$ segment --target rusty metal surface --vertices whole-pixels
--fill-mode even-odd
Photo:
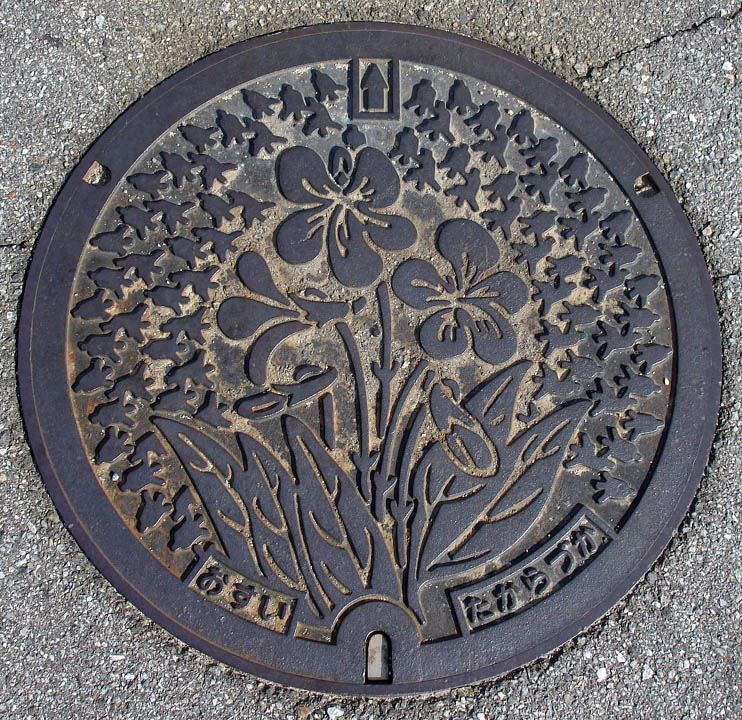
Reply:
[[[335,692],[395,694],[445,687],[503,672],[555,647],[596,618],[629,589],[664,546],[690,501],[707,455],[718,402],[718,331],[706,270],[688,225],[660,175],[608,118],[577,93],[517,58],[455,36],[399,27],[351,26],[294,31],[244,43],[187,68],[126,113],[92,148],[54,205],[32,265],[23,306],[19,366],[24,413],[35,457],[65,520],[89,556],[123,592],[168,629],[215,656],[280,683]],[[366,638],[378,631],[389,640],[389,682],[366,682]]]

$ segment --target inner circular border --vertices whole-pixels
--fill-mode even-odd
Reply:
[[[299,28],[246,40],[200,60],[165,80],[127,110],[96,140],[70,175],[51,208],[31,260],[24,289],[18,329],[17,369],[22,415],[35,462],[62,519],[87,557],[126,598],[179,639],[222,661],[266,679],[294,687],[335,694],[396,695],[435,691],[502,675],[553,650],[601,617],[632,588],[662,552],[685,514],[700,481],[714,437],[721,385],[721,340],[712,285],[695,234],[666,181],[644,153],[610,116],[576,89],[529,62],[497,47],[447,32],[387,23],[340,23]],[[164,131],[217,95],[262,76],[291,66],[355,57],[366,46],[372,56],[442,66],[451,71],[469,74],[510,92],[563,126],[598,159],[632,202],[652,241],[666,278],[675,321],[675,404],[655,471],[638,505],[623,526],[618,538],[593,561],[591,568],[537,606],[509,621],[518,639],[530,638],[528,644],[503,657],[490,656],[477,669],[413,683],[368,685],[308,677],[250,660],[198,634],[200,615],[186,599],[168,594],[183,584],[166,573],[120,522],[97,484],[80,444],[75,423],[64,421],[71,408],[67,389],[65,348],[69,295],[82,248],[111,191],[135,161]],[[72,497],[92,480],[106,503],[93,518],[82,518]],[[110,169],[110,182],[100,187],[81,181],[94,160]],[[648,172],[659,190],[655,196],[637,196],[633,191],[634,179]],[[535,630],[556,609],[561,621],[543,638]],[[586,610],[579,598],[592,589],[593,601]],[[109,543],[114,535],[132,545],[124,548]],[[110,541],[103,549],[96,541],[103,533]],[[168,599],[167,611],[157,602]]]

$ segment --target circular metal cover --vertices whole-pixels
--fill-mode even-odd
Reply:
[[[719,402],[720,338],[709,278],[693,233],[664,179],[616,123],[578,92],[536,67],[501,50],[453,35],[404,26],[352,24],[308,28],[251,40],[212,55],[167,80],[120,117],[93,146],[60,192],[35,251],[23,301],[18,363],[24,416],[36,460],[63,519],[87,555],[120,591],[172,633],[217,658],[270,680],[335,693],[398,694],[443,688],[498,675],[552,650],[605,613],[657,558],[688,507],[708,457]]]

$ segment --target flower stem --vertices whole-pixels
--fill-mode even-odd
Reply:
[[[391,346],[392,338],[391,316],[388,285],[385,281],[377,285],[376,292],[380,314],[382,336],[381,347],[381,363],[372,362],[372,371],[378,379],[380,384],[377,411],[377,436],[382,439],[386,433],[390,402],[390,385],[399,368],[399,363],[396,361],[392,362]]]
[[[370,472],[378,457],[375,453],[372,457],[369,451],[369,426],[368,417],[369,413],[365,378],[357,345],[355,340],[346,322],[338,322],[336,327],[344,343],[354,377],[356,388],[356,410],[359,433],[359,454],[352,457],[360,475],[358,483],[367,502],[371,502],[373,496]]]
[[[379,476],[384,479],[388,479],[392,458],[396,455],[395,450],[397,443],[398,427],[410,393],[415,384],[428,366],[428,361],[423,359],[419,361],[417,365],[406,381],[399,395],[385,433],[385,441],[383,447],[383,455],[382,464],[379,472]]]

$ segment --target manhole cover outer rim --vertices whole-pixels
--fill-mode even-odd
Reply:
[[[195,634],[162,611],[125,579],[80,524],[56,475],[41,434],[33,390],[31,323],[40,274],[61,220],[77,192],[107,195],[107,190],[82,183],[81,179],[94,160],[109,164],[110,145],[121,132],[139,124],[148,125],[141,114],[184,81],[218,63],[279,41],[298,41],[326,32],[397,32],[425,43],[458,43],[467,52],[484,53],[495,61],[506,61],[535,77],[534,88],[544,81],[580,108],[580,112],[595,119],[599,134],[613,134],[616,144],[613,154],[617,167],[613,168],[602,153],[599,158],[630,198],[632,179],[648,171],[660,190],[651,203],[635,197],[634,204],[642,203],[638,216],[650,226],[650,235],[663,259],[672,241],[697,263],[685,262],[696,295],[691,312],[700,308],[705,320],[717,311],[709,275],[692,270],[706,267],[694,233],[664,178],[629,136],[605,112],[572,87],[530,63],[501,49],[450,33],[387,23],[349,23],[299,28],[249,40],[206,57],[165,80],[127,110],[94,143],[71,174],[51,208],[29,265],[19,319],[17,352],[19,391],[25,428],[36,464],[63,520],[79,545],[104,576],[125,596],[149,616],[185,642],[225,662],[273,681],[296,687],[330,693],[380,695],[390,692],[382,686],[335,683],[298,676],[247,661]],[[704,365],[715,382],[702,381],[705,392],[702,411],[695,408],[697,416],[705,420],[696,436],[698,449],[674,507],[632,573],[624,576],[616,590],[540,646],[526,649],[503,662],[473,671],[407,686],[393,685],[393,695],[436,691],[501,675],[556,649],[583,629],[601,618],[634,586],[665,548],[690,505],[702,476],[715,431],[720,394],[721,344],[717,323],[694,329],[706,335],[702,338]],[[657,221],[674,225],[674,240],[666,240],[664,249],[651,227]],[[592,144],[565,121],[564,125],[590,149]],[[540,108],[525,92],[515,92],[526,101]],[[631,154],[632,168],[626,169],[626,152]],[[684,364],[684,352],[679,351],[679,364]],[[559,120],[550,107],[546,114]],[[129,165],[120,168],[119,175],[125,173]],[[126,156],[135,156],[139,153],[122,152]],[[173,124],[168,120],[158,130]],[[115,170],[111,181],[119,179]],[[91,211],[91,220],[99,210]]]

